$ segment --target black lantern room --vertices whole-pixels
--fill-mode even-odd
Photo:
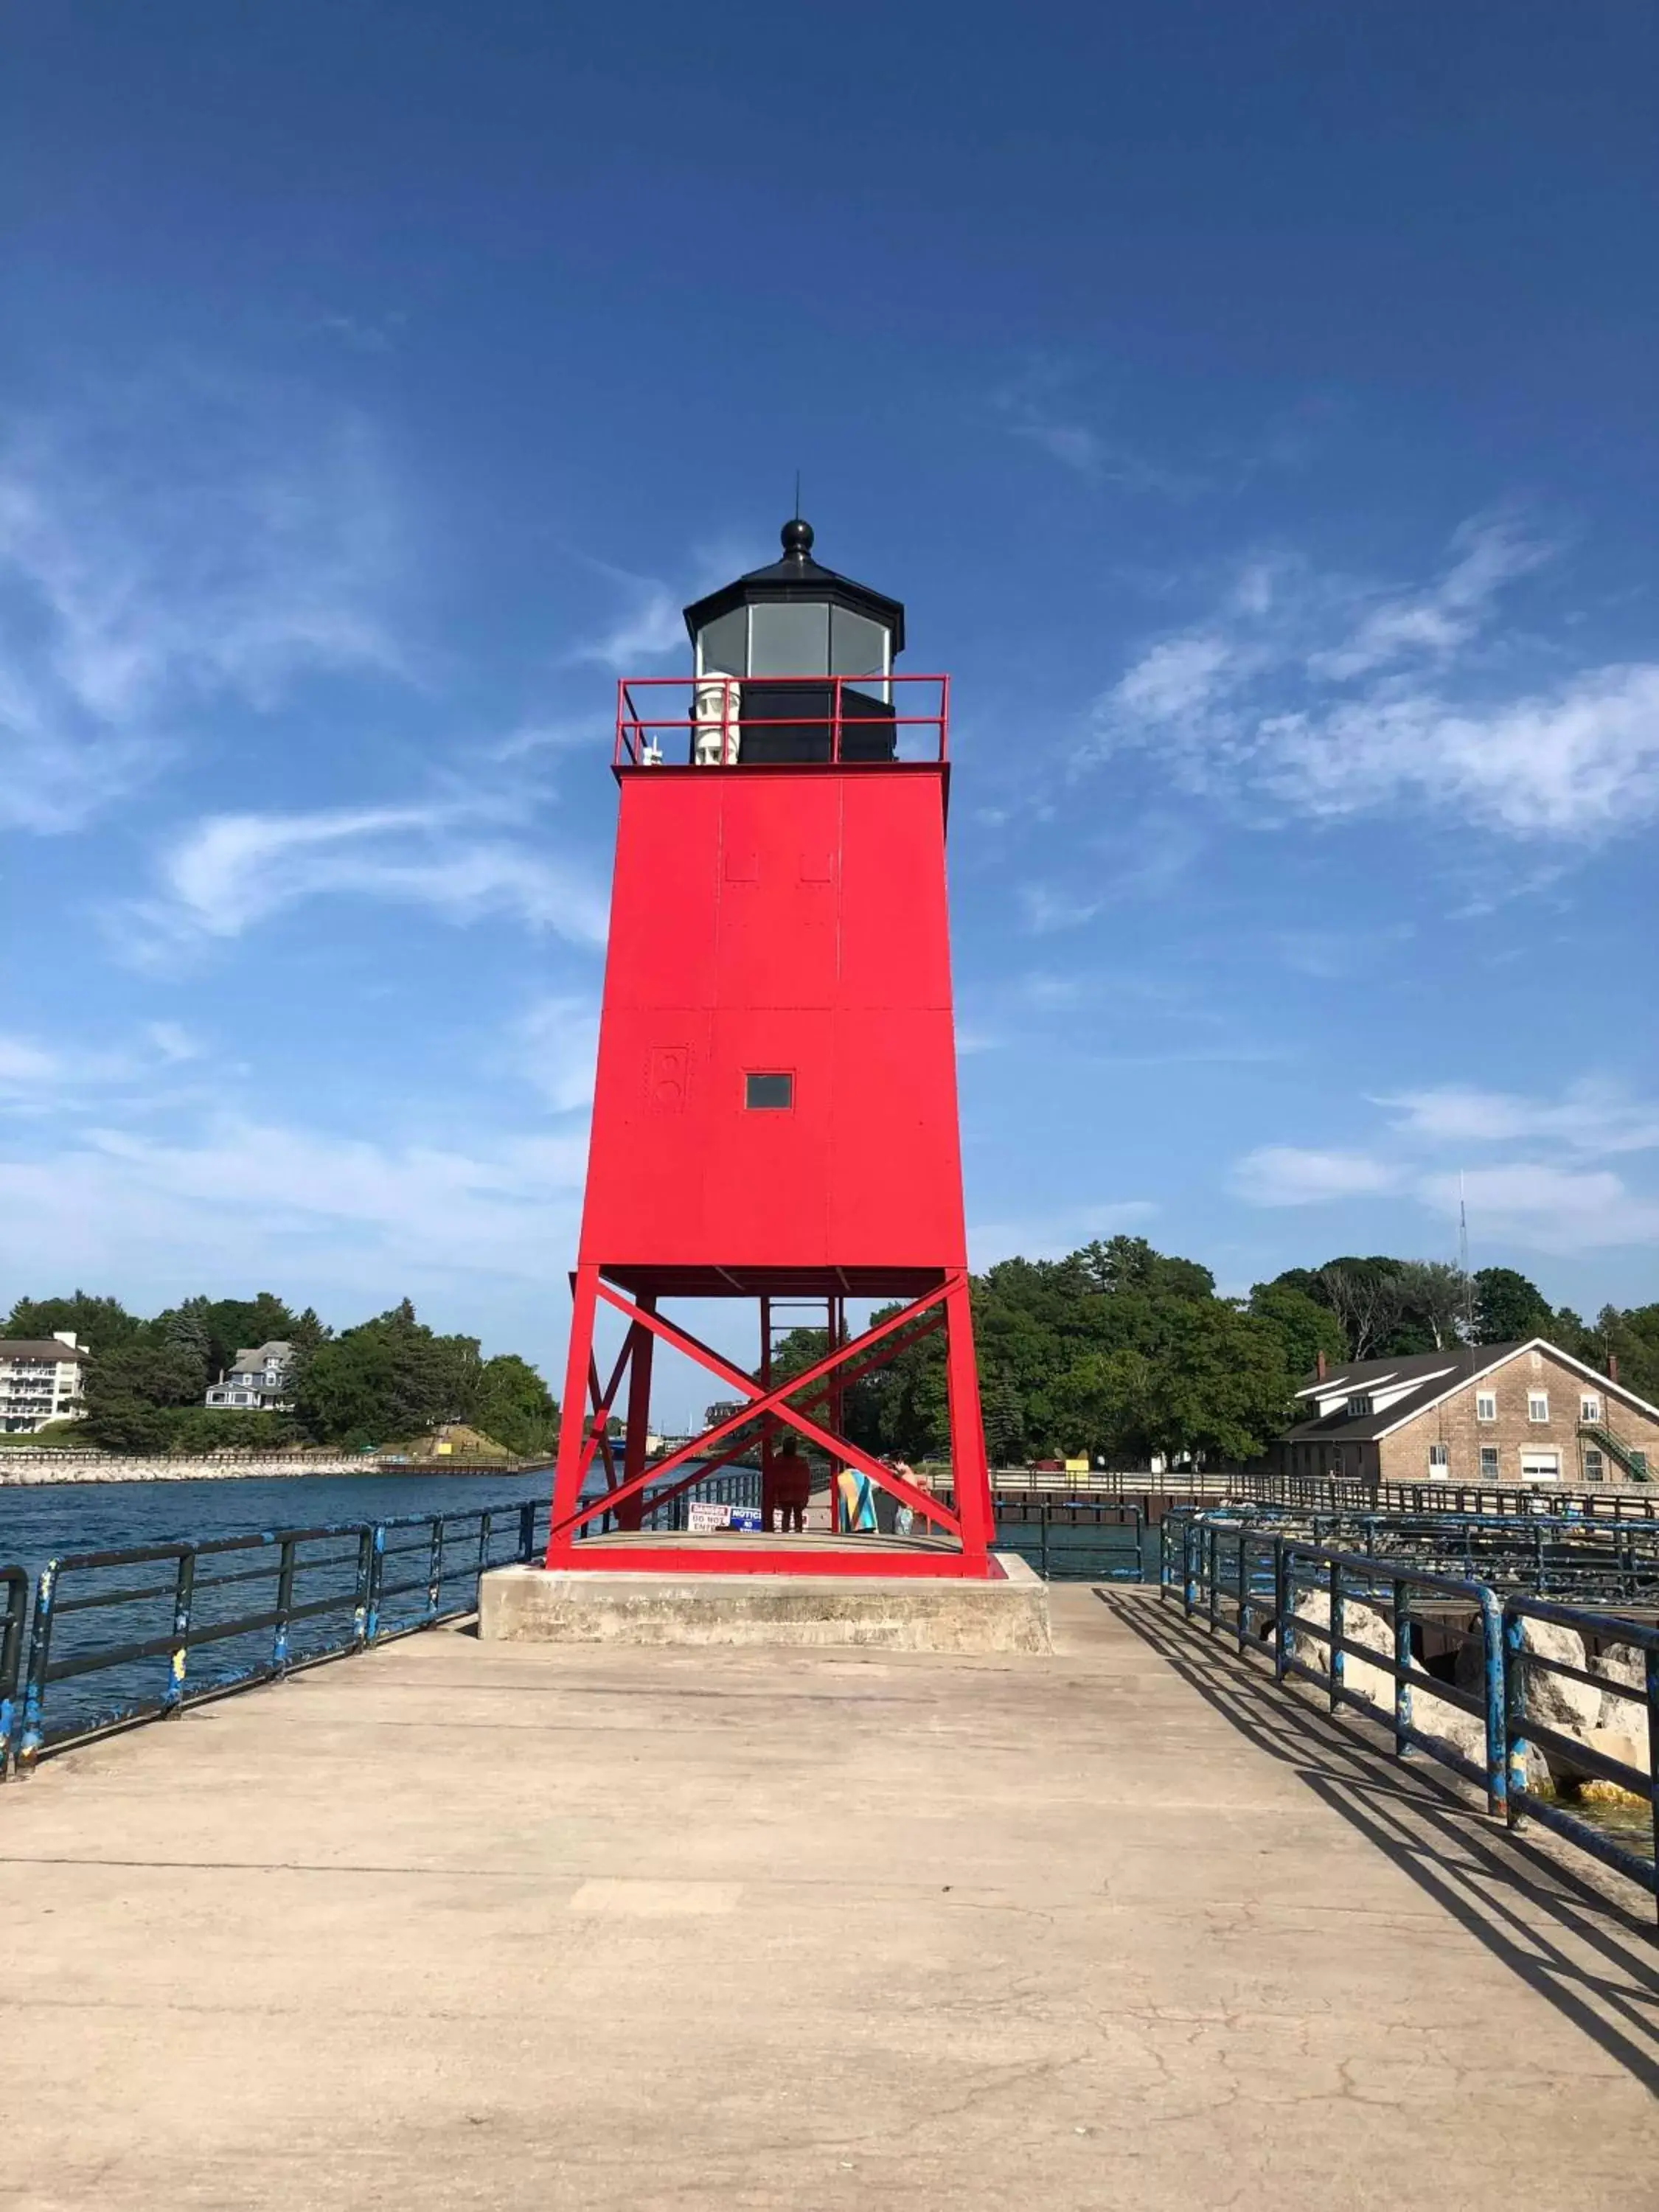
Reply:
[[[700,693],[720,690],[736,702],[737,759],[744,764],[829,760],[839,724],[839,757],[849,761],[885,761],[896,757],[896,736],[890,677],[905,639],[902,605],[819,564],[811,556],[815,535],[808,523],[796,517],[781,530],[782,559],[741,577],[684,609]]]

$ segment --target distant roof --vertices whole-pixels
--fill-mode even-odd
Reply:
[[[1325,1376],[1309,1376],[1295,1394],[1300,1399],[1340,1397],[1345,1402],[1327,1417],[1300,1421],[1284,1432],[1282,1441],[1369,1441],[1376,1439],[1471,1381],[1506,1364],[1520,1352],[1534,1346],[1593,1382],[1601,1391],[1652,1414],[1656,1411],[1628,1387],[1614,1382],[1544,1337],[1534,1338],[1481,1346],[1455,1346],[1446,1350],[1333,1365]],[[1390,1397],[1389,1404],[1370,1415],[1347,1415],[1346,1398],[1377,1394],[1402,1382],[1412,1386]]]
[[[693,639],[708,623],[742,605],[758,603],[798,600],[834,603],[874,619],[892,632],[892,652],[896,656],[904,645],[904,609],[902,603],[820,564],[811,556],[815,536],[811,526],[798,517],[785,525],[781,534],[785,554],[781,560],[748,573],[687,606],[684,611],[688,633]]]
[[[44,1340],[0,1340],[0,1358],[86,1362],[90,1356],[85,1347],[73,1347],[55,1338]]]
[[[270,1340],[259,1346],[238,1348],[233,1364],[237,1367],[266,1364],[272,1358],[288,1358],[292,1357],[293,1346],[289,1340]]]
[[[1285,1432],[1288,1440],[1371,1441],[1478,1375],[1505,1362],[1523,1347],[1526,1340],[1478,1346],[1455,1346],[1441,1351],[1334,1364],[1325,1376],[1310,1376],[1296,1394],[1301,1399],[1337,1396],[1346,1401],[1324,1418],[1300,1421]],[[1367,1415],[1348,1415],[1346,1399],[1372,1394],[1409,1381],[1413,1387],[1391,1399],[1386,1408]]]

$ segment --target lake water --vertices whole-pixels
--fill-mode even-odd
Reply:
[[[285,1633],[290,1663],[349,1644],[366,1565],[362,1525],[437,1513],[465,1516],[534,1499],[543,1506],[537,1534],[544,1532],[550,1469],[475,1475],[305,1475],[155,1483],[70,1484],[0,1489],[0,1565],[20,1565],[33,1577],[49,1559],[173,1543],[343,1526],[349,1533],[295,1545]],[[167,1559],[78,1571],[61,1583],[52,1626],[45,1718],[48,1740],[116,1717],[153,1708],[173,1692],[173,1620],[180,1570]],[[270,1668],[276,1648],[282,1547],[262,1545],[199,1555],[195,1562],[185,1691],[196,1693]],[[417,1626],[434,1610],[451,1614],[470,1608],[478,1566],[514,1559],[520,1539],[518,1514],[503,1511],[487,1533],[475,1518],[458,1520],[435,1556],[427,1528],[390,1531],[377,1580],[381,1632]]]
[[[356,1528],[405,1516],[477,1516],[482,1509],[538,1503],[537,1539],[544,1536],[550,1468],[515,1474],[301,1475],[154,1483],[69,1484],[0,1488],[0,1565],[19,1565],[33,1579],[49,1560],[174,1542],[252,1536],[292,1529],[343,1527],[349,1533],[296,1546],[285,1634],[290,1663],[338,1649],[350,1640],[366,1565]],[[180,1570],[168,1559],[77,1571],[61,1583],[53,1620],[46,1719],[49,1738],[155,1705],[172,1694],[173,1618]],[[282,1550],[269,1545],[202,1555],[195,1561],[185,1692],[195,1693],[268,1668],[272,1663]],[[520,1540],[517,1514],[504,1511],[487,1533],[471,1518],[453,1524],[436,1559],[427,1528],[388,1532],[386,1553],[375,1577],[381,1634],[470,1608],[478,1566],[512,1559]],[[1134,1530],[1054,1527],[1045,1547],[1028,1521],[1000,1529],[1000,1540],[1059,1578],[1115,1578],[1137,1571]],[[754,1474],[733,1469],[713,1477],[711,1489],[753,1491]]]
[[[475,1476],[306,1475],[153,1483],[70,1484],[0,1488],[0,1564],[19,1564],[33,1575],[53,1556],[157,1543],[186,1536],[220,1536],[448,1510],[468,1511],[487,1504],[550,1496],[550,1469]]]

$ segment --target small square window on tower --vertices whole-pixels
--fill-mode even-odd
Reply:
[[[793,1106],[793,1074],[787,1073],[746,1073],[744,1079],[744,1104],[747,1110],[789,1110]]]

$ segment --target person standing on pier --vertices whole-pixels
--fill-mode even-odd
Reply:
[[[772,1457],[770,1493],[778,1515],[778,1527],[782,1533],[805,1533],[806,1513],[811,1494],[811,1467],[793,1435],[787,1437]]]

